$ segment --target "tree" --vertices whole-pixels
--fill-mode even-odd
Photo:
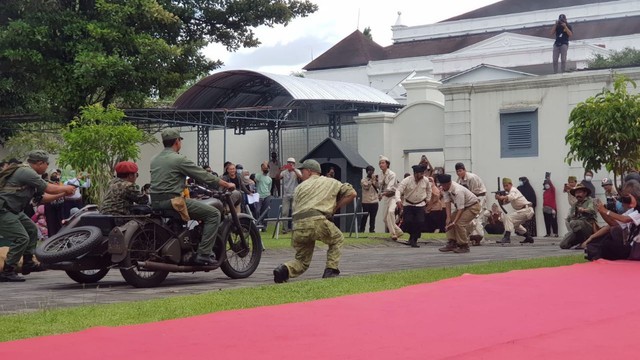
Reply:
[[[74,169],[90,174],[92,186],[86,190],[90,199],[97,204],[101,203],[107,188],[107,184],[113,177],[115,166],[119,161],[136,160],[140,157],[140,144],[157,142],[154,138],[124,120],[125,113],[112,105],[105,108],[100,105],[93,105],[81,109],[81,114],[69,123],[66,130],[62,134],[64,141],[58,161],[61,167],[69,165]]]
[[[369,39],[369,40],[373,40],[371,30],[371,28],[367,26],[368,27],[365,27],[363,31],[363,35]]]
[[[617,187],[617,176],[621,176],[630,170],[637,169],[640,164],[640,147],[637,142],[640,137],[640,95],[629,94],[627,86],[637,87],[635,82],[623,76],[615,76],[613,87],[613,91],[606,89],[594,96],[577,105],[572,111],[569,118],[570,127],[565,139],[570,149],[565,161],[570,165],[574,161],[581,161],[585,169],[597,171],[603,167],[614,174],[614,183]]]
[[[588,62],[588,69],[595,69],[612,68],[634,66],[640,66],[640,50],[628,47],[618,51],[613,51],[609,56],[605,56],[598,54],[593,59]]]
[[[50,154],[57,154],[62,146],[63,139],[60,133],[63,130],[61,125],[38,123],[33,124],[21,124],[13,131],[11,136],[3,145],[7,152],[7,158],[26,159],[27,153],[35,149],[45,150]]]
[[[81,107],[100,103],[104,108],[113,103],[134,107],[141,106],[148,97],[163,98],[169,96],[187,82],[208,73],[221,65],[220,61],[207,59],[200,51],[210,42],[220,43],[232,51],[244,47],[254,47],[261,44],[251,29],[258,26],[284,24],[299,16],[306,16],[316,11],[318,7],[307,0],[212,0],[204,1],[182,0],[22,0],[0,2],[0,113],[34,113],[66,121],[76,116]]]

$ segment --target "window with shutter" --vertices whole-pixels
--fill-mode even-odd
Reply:
[[[501,112],[500,116],[501,158],[526,157],[538,157],[538,132],[537,109],[532,111],[530,110],[517,112],[511,111]]]

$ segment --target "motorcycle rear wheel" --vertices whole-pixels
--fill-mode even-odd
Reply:
[[[229,278],[236,279],[246,278],[253,274],[260,262],[262,251],[262,243],[259,231],[253,221],[247,218],[241,218],[240,223],[247,243],[247,247],[242,247],[240,240],[239,234],[235,232],[231,232],[225,240],[226,255],[226,259],[221,265],[221,269]]]
[[[36,256],[38,260],[44,263],[57,263],[63,261],[75,260],[78,256],[86,254],[103,241],[102,231],[98,227],[92,226],[81,226],[62,233],[56,234],[41,244],[35,251]]]
[[[165,280],[169,273],[168,271],[155,271],[139,270],[136,266],[137,261],[147,261],[151,259],[151,255],[156,252],[158,243],[155,238],[156,233],[153,225],[138,229],[132,237],[130,242],[128,254],[122,265],[126,268],[120,269],[121,274],[127,283],[138,288],[146,288],[158,286]]]
[[[65,271],[68,277],[80,284],[87,284],[96,283],[103,279],[106,276],[110,269],[108,268],[101,269],[91,270],[69,271]]]

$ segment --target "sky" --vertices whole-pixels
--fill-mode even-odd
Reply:
[[[370,27],[374,41],[383,46],[391,45],[392,39],[391,26],[395,24],[400,11],[403,25],[412,26],[431,24],[499,1],[496,0],[334,0],[311,0],[320,7],[314,14],[304,18],[296,18],[288,26],[260,27],[254,30],[261,43],[257,48],[241,49],[234,53],[227,52],[224,47],[217,44],[208,45],[203,54],[212,59],[218,59],[226,64],[216,71],[243,69],[288,75],[300,71],[307,64],[357,29],[362,31],[366,27]]]

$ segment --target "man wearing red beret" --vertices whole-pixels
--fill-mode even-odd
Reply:
[[[135,183],[138,176],[138,167],[135,163],[127,161],[117,163],[115,167],[116,174],[116,178],[110,181],[107,192],[103,200],[100,210],[100,213],[114,215],[126,215],[130,214],[130,209],[133,204],[144,204],[148,203],[148,196],[140,192],[139,188]]]

